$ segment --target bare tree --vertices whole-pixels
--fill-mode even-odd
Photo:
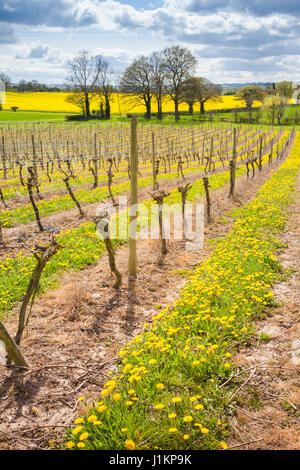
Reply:
[[[83,50],[72,60],[68,63],[71,73],[68,80],[72,85],[73,91],[82,95],[84,102],[85,117],[90,118],[90,101],[95,96],[98,79],[103,66],[103,59],[99,56],[91,56],[87,51]]]
[[[194,72],[197,60],[188,49],[177,46],[173,46],[164,49],[163,52],[164,64],[166,72],[166,90],[170,97],[174,101],[175,111],[175,120],[180,120],[179,109],[179,104],[181,100],[184,86],[183,85],[186,80],[191,77]]]
[[[5,74],[4,73],[0,73],[0,81],[2,81],[5,85],[6,86],[10,85],[11,84],[11,80],[10,77],[9,77]]]
[[[106,119],[110,119],[111,113],[111,109],[112,95],[115,91],[115,88],[112,83],[113,72],[109,64],[106,60],[102,60],[102,65],[101,70],[99,74],[97,90],[100,97],[100,102],[104,109],[104,115]]]
[[[197,86],[198,94],[198,100],[200,104],[200,112],[201,114],[205,114],[205,103],[209,101],[221,101],[220,95],[221,96],[223,92],[223,91],[221,86],[213,83],[203,77],[199,77],[198,80],[198,88]]]
[[[163,93],[165,89],[165,82],[167,73],[166,71],[164,59],[162,52],[155,52],[150,56],[150,61],[152,69],[152,77],[153,89],[154,93],[157,103],[157,118],[161,120],[162,118],[162,99]]]
[[[133,106],[140,104],[144,105],[146,108],[146,116],[149,120],[151,117],[151,103],[153,95],[152,78],[152,67],[149,59],[145,56],[141,56],[132,63],[125,71],[121,79],[120,86],[120,91],[126,95],[126,101]]]

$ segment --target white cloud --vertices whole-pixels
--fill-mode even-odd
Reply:
[[[300,9],[296,0],[288,0],[284,2],[277,0],[260,1],[214,0],[163,0],[160,7],[151,7],[141,9],[113,0],[47,0],[43,1],[27,0],[27,11],[20,0],[11,0],[11,4],[16,10],[12,16],[9,11],[5,11],[5,27],[9,29],[11,40],[16,41],[12,28],[14,23],[23,25],[28,30],[39,32],[40,38],[45,34],[55,34],[61,31],[70,31],[75,36],[91,28],[99,33],[110,32],[117,36],[137,37],[136,44],[128,50],[122,47],[120,38],[120,47],[111,47],[107,42],[100,48],[95,47],[95,41],[90,41],[89,51],[102,51],[116,68],[125,68],[137,55],[151,52],[151,38],[146,49],[141,47],[139,37],[147,32],[149,38],[155,37],[156,41],[160,38],[162,44],[173,43],[184,45],[192,49],[199,58],[199,71],[204,71],[210,79],[224,82],[239,74],[241,80],[251,76],[255,80],[263,76],[275,80],[291,73],[291,79],[296,79],[300,72],[298,39],[300,31],[298,16]],[[17,61],[25,67],[34,64],[49,64],[61,71],[70,55],[64,52],[64,43],[60,49],[48,46],[45,40],[19,45],[11,45]],[[30,10],[30,5],[38,5],[36,19]],[[0,0],[0,14],[3,9],[4,0]],[[55,10],[54,5],[60,6],[60,10]],[[44,5],[48,5],[49,16]],[[60,19],[56,20],[59,11]]]

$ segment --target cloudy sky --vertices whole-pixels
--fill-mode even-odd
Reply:
[[[285,79],[300,81],[300,0],[117,0],[0,0],[0,70],[10,76],[14,82],[35,79],[47,83],[62,83],[67,75],[67,60],[83,49],[107,56],[117,70],[122,71],[137,55],[149,53],[173,44],[189,47],[199,60],[198,73],[218,83],[235,82],[277,81]]]

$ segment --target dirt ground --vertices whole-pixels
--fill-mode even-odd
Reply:
[[[277,161],[271,166],[266,165],[262,172],[253,179],[241,178],[237,181],[235,201],[228,199],[228,187],[212,194],[212,223],[205,228],[205,245],[201,251],[185,251],[181,241],[169,241],[168,254],[163,258],[160,253],[159,241],[143,240],[138,242],[139,273],[135,281],[127,278],[127,246],[117,249],[117,264],[123,275],[123,284],[119,292],[113,291],[111,278],[106,255],[96,264],[77,273],[65,273],[60,280],[61,287],[38,298],[34,306],[31,320],[22,342],[22,350],[31,366],[30,370],[20,373],[14,368],[9,369],[0,365],[0,449],[49,449],[49,440],[59,439],[64,428],[72,423],[75,417],[85,412],[87,406],[77,401],[80,396],[87,397],[89,403],[98,398],[103,383],[107,378],[108,371],[116,368],[118,351],[134,336],[142,331],[144,322],[151,322],[151,317],[159,312],[161,308],[174,302],[185,282],[185,275],[197,264],[208,256],[211,250],[210,239],[226,235],[234,221],[228,215],[228,211],[250,201],[255,195],[260,186],[266,181],[281,162]],[[12,335],[16,328],[17,322],[16,317],[11,316],[5,319],[5,325]],[[247,362],[246,357],[241,356],[241,360]]]
[[[297,200],[293,207],[287,229],[279,239],[288,246],[279,257],[283,267],[287,272],[287,279],[276,284],[273,290],[278,306],[272,308],[267,311],[266,316],[257,323],[257,339],[256,346],[241,352],[236,358],[236,362],[248,370],[247,379],[243,378],[241,385],[245,384],[240,392],[239,405],[231,410],[236,415],[230,420],[233,432],[229,445],[245,443],[252,441],[258,441],[242,447],[245,449],[262,449],[291,450],[300,449],[300,174],[297,183]]]

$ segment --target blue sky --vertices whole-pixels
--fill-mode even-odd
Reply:
[[[106,56],[118,72],[122,72],[135,57],[175,44],[189,47],[199,60],[197,73],[219,83],[253,81],[278,81],[284,79],[300,81],[300,0],[151,0],[0,0],[0,70],[10,76],[13,81],[36,79],[48,83],[62,83],[67,75],[67,61],[83,49]]]

